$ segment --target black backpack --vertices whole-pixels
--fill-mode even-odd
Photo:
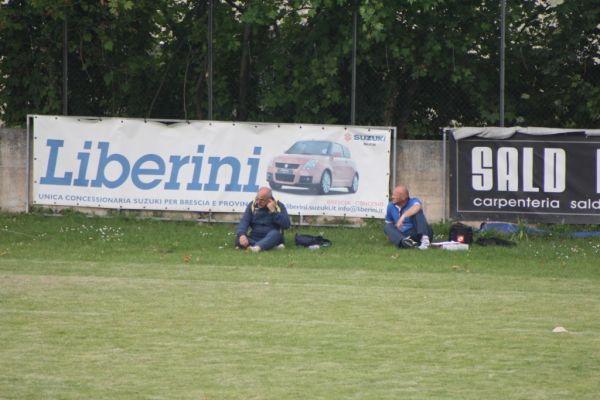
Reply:
[[[316,236],[304,234],[295,234],[295,243],[297,246],[308,247],[312,246],[317,245],[321,247],[327,247],[332,245],[331,241],[327,239],[322,236]]]
[[[449,241],[459,242],[462,243],[469,244],[473,242],[473,228],[460,222],[456,222],[451,225],[449,233]]]

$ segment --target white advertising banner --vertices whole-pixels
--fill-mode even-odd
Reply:
[[[34,204],[123,209],[196,211],[201,212],[242,212],[261,186],[271,186],[274,197],[285,204],[290,215],[317,215],[384,218],[388,195],[391,130],[387,128],[375,128],[316,125],[271,124],[193,121],[174,123],[115,118],[98,119],[56,116],[33,116],[34,155],[33,174],[33,200]]]

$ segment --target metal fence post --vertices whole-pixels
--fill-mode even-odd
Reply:
[[[445,128],[440,128],[442,132],[442,153],[443,151],[442,158],[442,182],[443,190],[442,188],[443,196],[442,194],[443,213],[442,222],[445,223],[448,215],[447,204],[449,198],[447,185],[448,173],[447,150],[447,132]]]
[[[62,106],[63,110],[63,115],[68,115],[68,24],[66,10],[65,13],[63,27],[63,81]]]
[[[207,80],[208,86],[208,119],[211,120],[213,119],[213,0],[209,0],[208,21],[208,41],[207,45],[208,50],[207,71],[208,76]]]
[[[500,20],[500,64],[499,68],[500,72],[499,83],[499,126],[504,128],[504,116],[505,112],[504,107],[505,107],[504,102],[505,70],[505,24],[506,4],[506,0],[501,0]]]
[[[354,0],[353,19],[353,28],[352,51],[352,74],[351,97],[351,125],[355,125],[355,114],[356,92],[356,66],[357,44],[357,35],[358,13],[358,0]]]

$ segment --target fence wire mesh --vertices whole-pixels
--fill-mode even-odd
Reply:
[[[212,1],[189,2],[172,0],[52,2],[6,1],[1,4],[0,85],[1,118],[9,125],[24,123],[26,114],[63,112],[63,81],[67,79],[67,114],[74,115],[183,119],[207,119],[210,108],[215,120],[349,124],[351,120],[353,21],[357,14],[355,124],[396,126],[400,138],[437,138],[440,126],[498,125],[500,88],[500,0],[451,0],[353,0],[323,1],[312,0]],[[506,7],[505,125],[600,128],[600,0],[539,0],[508,3]],[[66,57],[68,76],[64,76],[63,39],[67,33]],[[208,42],[212,14],[212,47]]]

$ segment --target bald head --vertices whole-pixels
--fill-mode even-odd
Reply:
[[[257,195],[257,196],[262,197],[272,198],[272,191],[270,188],[266,187],[262,187],[258,190]]]
[[[408,201],[409,197],[409,192],[406,186],[401,185],[397,185],[394,189],[392,193],[392,202],[400,206],[402,206]]]
[[[272,197],[272,192],[270,188],[266,187],[261,187],[258,191],[256,197],[256,202],[258,206],[258,207],[262,208],[266,206],[271,199]]]

